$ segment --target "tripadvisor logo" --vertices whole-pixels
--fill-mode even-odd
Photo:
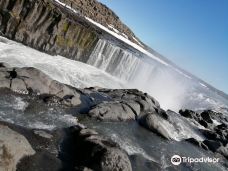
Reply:
[[[183,163],[215,163],[219,162],[219,158],[202,157],[197,158],[187,157],[182,157],[178,155],[173,155],[171,158],[171,162],[172,164],[178,166],[176,165],[180,165],[183,161]]]
[[[179,165],[181,162],[181,157],[179,155],[175,155],[171,157],[171,163],[174,165]]]

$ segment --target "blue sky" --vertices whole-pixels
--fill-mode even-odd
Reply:
[[[197,76],[212,85],[228,94],[228,0],[99,0],[114,11],[124,23],[128,25],[142,41],[186,70]]]

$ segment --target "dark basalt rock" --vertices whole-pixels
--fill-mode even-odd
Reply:
[[[225,121],[225,116],[220,113],[219,113],[209,110],[204,111],[199,114],[193,111],[189,110],[180,110],[180,114],[185,117],[190,118],[194,120],[207,129],[199,129],[199,130],[205,138],[205,140],[201,142],[194,139],[195,138],[190,138],[185,141],[187,141],[206,150],[210,150],[210,151],[219,153],[223,155],[225,158],[227,155],[227,146],[226,148],[228,141],[228,127]],[[218,120],[216,121],[222,123],[218,125],[215,125],[212,119]]]
[[[138,154],[139,155],[131,155],[130,158],[132,162],[132,166],[133,170],[135,169],[136,171],[135,167],[138,168],[140,168],[144,167],[144,170],[142,171],[159,171],[163,169],[161,165],[151,160],[145,159],[142,155]]]
[[[106,103],[104,102],[97,105],[92,109],[90,110],[88,115],[92,117],[96,118],[100,120],[117,121],[133,120],[135,119],[135,115],[134,113],[129,106],[123,103],[119,102],[110,102]]]
[[[37,69],[33,68],[26,68],[28,67],[22,68],[13,68],[11,69],[2,67],[2,68],[0,72],[0,80],[1,82],[0,87],[3,88],[7,88],[20,93],[39,95],[46,103],[53,103],[60,104],[71,107],[76,106],[82,105],[84,103],[88,103],[85,105],[90,106],[91,99],[85,95],[79,90],[67,85],[65,85],[54,80],[42,72]]]
[[[210,115],[211,115],[211,112],[209,111],[203,111],[201,114],[201,116],[203,119],[204,120],[208,123],[213,123],[213,122]]]
[[[216,141],[212,140],[204,140],[203,143],[204,144],[213,152],[216,152],[218,148],[222,146],[222,144]]]
[[[203,120],[199,120],[198,123],[206,128],[208,127],[208,126],[207,122]]]
[[[86,128],[82,125],[78,125],[73,127],[62,129],[58,129],[53,131],[30,129],[22,127],[8,123],[0,121],[0,125],[8,126],[11,129],[26,137],[28,141],[36,152],[34,155],[24,157],[17,165],[17,171],[38,171],[45,170],[49,171],[66,170],[90,170],[101,171],[99,170],[110,171],[115,170],[130,171],[132,170],[130,161],[127,154],[115,143],[108,139],[98,134],[96,131]]]
[[[179,112],[181,115],[187,118],[194,118],[194,117],[196,114],[194,111],[186,109],[187,110],[182,110],[182,108]]]
[[[171,138],[166,128],[164,127],[166,126],[165,123],[169,124],[167,123],[169,122],[164,122],[165,120],[156,113],[147,113],[145,114],[141,116],[140,116],[138,120],[139,124],[148,129],[154,132],[167,139],[171,139]]]
[[[6,93],[14,91],[15,95],[23,93],[28,94],[25,96],[34,96],[39,102],[63,107],[75,114],[80,113],[93,118],[103,121],[122,121],[135,120],[143,127],[167,139],[172,139],[172,131],[177,132],[182,129],[173,123],[171,116],[184,117],[186,121],[192,122],[197,125],[203,125],[207,130],[197,128],[206,139],[202,142],[198,141],[192,138],[185,140],[201,148],[227,156],[228,128],[225,115],[211,111],[206,111],[199,113],[190,110],[180,111],[181,116],[170,110],[164,111],[156,100],[145,93],[134,89],[105,89],[96,87],[84,89],[79,89],[63,84],[52,79],[42,72],[37,69],[29,67],[21,68],[12,68],[4,63],[0,63],[0,89]],[[29,130],[25,128],[18,128],[12,125],[12,128],[25,136],[35,150],[40,152],[23,160],[19,167],[22,171],[28,168],[35,170],[39,164],[45,167],[49,164],[42,158],[46,157],[51,163],[55,163],[56,168],[51,168],[54,170],[61,167],[68,171],[76,168],[76,170],[90,169],[95,170],[113,170],[110,168],[119,168],[119,170],[131,170],[128,157],[115,143],[99,135],[96,131],[84,128],[79,126],[48,132],[40,130]],[[24,111],[32,112],[33,108],[38,106],[35,104],[29,104]],[[54,157],[51,151],[44,150],[47,147],[54,150],[55,155],[58,154],[59,158]],[[61,151],[57,151],[56,144],[61,146]],[[35,162],[34,167],[30,164]],[[215,119],[218,123],[214,122]]]
[[[38,50],[46,52],[53,55],[60,55],[65,56],[69,58],[84,61],[88,60],[84,57],[89,55],[97,42],[99,33],[98,34],[97,28],[93,28],[88,22],[77,14],[73,13],[57,3],[54,3],[54,1],[48,0],[28,0],[24,1],[14,0],[0,0],[0,32],[3,36],[22,43]]]
[[[103,99],[103,101],[98,101],[98,104],[93,107],[89,112],[89,116],[96,118],[100,120],[125,121],[123,120],[137,120],[140,114],[146,112],[146,111],[151,112],[156,112],[160,115],[166,118],[168,117],[164,110],[160,109],[160,105],[159,104],[155,99],[144,93],[140,91],[133,89],[124,89],[126,90],[120,89],[115,90],[103,89],[90,89],[90,91],[94,91],[94,93],[89,93],[94,97],[98,97],[100,98],[98,99]],[[98,95],[96,96],[95,94],[99,94],[99,97]],[[88,94],[88,89],[87,92]],[[100,97],[102,96],[103,98]]]
[[[114,37],[88,21],[83,17],[86,16],[103,25],[113,30],[110,26],[111,25],[129,37],[127,38],[138,45],[143,44],[140,40],[136,41],[134,33],[125,25],[120,20],[116,14],[103,4],[95,0],[59,0],[60,2],[65,3],[74,9],[79,12],[76,13],[55,1],[49,0],[28,0],[24,1],[14,0],[0,0],[0,35],[24,44],[28,46],[52,55],[59,55],[67,57],[71,59],[86,62],[93,49],[100,38],[106,38],[115,41],[122,45],[122,41],[118,40]]]
[[[36,153],[34,155],[28,156],[27,156],[20,161],[17,165],[17,170],[20,171],[28,171],[32,170],[36,171],[44,169],[45,170],[60,170],[62,167],[61,161],[57,158],[58,152],[58,144],[60,144],[61,135],[61,131],[57,132],[52,132],[45,130],[40,130],[34,129],[34,130],[26,128],[12,124],[0,121],[0,125],[4,125],[9,127],[11,129],[19,134],[23,135],[28,141]],[[39,135],[38,133],[37,131],[39,131]],[[17,147],[20,148],[20,146]],[[20,150],[19,148],[18,151]]]
[[[68,170],[70,165],[74,167],[83,168],[88,168],[94,170],[99,170],[108,171],[115,170],[130,171],[132,170],[130,161],[127,154],[122,150],[120,148],[117,144],[106,138],[98,134],[96,131],[79,126],[75,126],[66,130],[67,133],[62,145],[63,153],[60,154],[60,158],[65,161],[69,161],[66,167]]]
[[[221,154],[227,159],[228,159],[228,145],[224,146],[222,146],[217,149],[217,152]]]
[[[202,148],[206,150],[209,150],[207,146],[203,143],[202,142],[197,140],[193,138],[188,138],[190,139],[186,139],[184,140],[192,144]]]

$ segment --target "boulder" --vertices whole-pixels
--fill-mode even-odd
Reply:
[[[88,107],[90,102],[90,98],[83,94],[80,90],[75,88],[56,81],[51,78],[39,70],[31,67],[17,68],[7,68],[2,63],[2,66],[0,72],[0,82],[1,80],[0,88],[8,88],[15,92],[30,94],[41,95],[40,97],[43,97],[44,101],[48,103],[50,102],[51,103],[55,102],[57,104],[63,104],[63,105],[72,107],[73,106],[78,106],[85,102]]]
[[[150,112],[156,112],[165,118],[169,118],[168,117],[165,111],[161,109],[159,104],[155,99],[151,97],[147,94],[137,90],[133,89],[116,89],[112,90],[108,89],[90,88],[91,89],[86,89],[86,93],[90,96],[92,95],[93,98],[95,103],[93,108],[89,111],[89,116],[94,117],[101,120],[118,121],[133,120],[138,118],[141,113]]]
[[[3,125],[0,125],[0,170],[3,171],[16,171],[16,166],[17,164],[23,157],[33,155],[35,154],[35,152],[27,140],[24,136],[12,130],[8,127]]]
[[[226,146],[222,146],[217,149],[217,152],[221,154],[228,159],[228,143]]]
[[[100,120],[115,121],[119,121],[134,120],[136,116],[135,115],[131,108],[127,105],[123,103],[113,102],[104,102],[97,105],[89,111],[89,116],[92,117],[96,118]]]
[[[193,118],[196,114],[194,111],[186,109],[187,110],[182,110],[182,109],[178,112],[184,117],[189,118]]]
[[[209,149],[213,152],[216,152],[218,148],[219,148],[223,145],[221,143],[213,140],[205,140],[204,139],[203,144],[205,144],[208,148]]]
[[[144,115],[140,116],[139,120],[138,118],[139,124],[148,129],[156,133],[157,133],[163,137],[167,139],[171,139],[170,134],[169,136],[169,131],[168,131],[166,126],[170,123],[169,122],[165,120],[156,113],[147,113]]]
[[[204,120],[208,123],[212,124],[213,122],[210,115],[211,115],[211,114],[210,110],[205,110],[207,111],[203,111],[201,114],[201,116],[203,119]]]
[[[208,123],[207,122],[203,120],[199,120],[198,123],[206,128],[208,127]]]
[[[144,111],[153,110],[157,108],[160,108],[160,105],[157,100],[156,100],[152,97],[146,93],[144,93],[136,89],[116,89],[112,90],[102,89],[97,90],[100,92],[103,92],[114,99],[117,100],[121,101],[134,102],[139,104],[141,108],[141,111]]]
[[[74,163],[79,165],[80,167],[88,169],[104,171],[110,171],[114,170],[121,171],[131,171],[132,169],[130,161],[128,156],[117,144],[110,140],[99,134],[95,131],[90,129],[79,126],[74,126],[68,129],[68,136],[69,138],[65,140],[69,143],[65,144],[67,142],[63,142],[63,147],[66,145],[71,154],[73,155]],[[63,158],[64,158],[68,156],[63,156]]]
[[[209,150],[207,146],[203,143],[201,142],[203,141],[199,141],[194,138],[189,138],[184,140],[196,146],[201,147],[206,150]]]

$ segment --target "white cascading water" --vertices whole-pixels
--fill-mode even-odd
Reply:
[[[182,108],[191,108],[197,110],[204,108],[214,108],[211,106],[224,106],[224,99],[220,97],[215,93],[209,90],[207,86],[203,86],[196,78],[192,78],[188,74],[184,73],[175,67],[164,62],[163,63],[155,59],[151,58],[147,56],[142,53],[137,53],[121,48],[108,40],[100,39],[95,47],[88,60],[87,63],[108,73],[116,77],[122,81],[129,88],[137,88],[143,91],[148,93],[157,99],[163,108],[167,109],[171,109],[177,111]],[[198,97],[198,95],[203,93],[205,97],[204,99]],[[209,102],[209,101],[213,101],[213,104]],[[227,101],[225,99],[225,104]]]
[[[175,110],[181,108],[181,100],[183,100],[186,88],[183,79],[182,81],[178,80],[177,73],[171,71],[169,67],[152,59],[151,59],[149,63],[145,61],[145,56],[137,54],[121,48],[109,42],[110,41],[100,39],[91,55],[90,56],[87,62],[89,64],[107,72],[108,73],[120,79],[130,88],[138,88],[143,91],[148,93],[153,96],[161,103],[162,107],[171,109]]]
[[[129,50],[123,49],[112,43],[106,40],[99,40],[96,46],[90,56],[86,64],[77,61],[73,61],[60,56],[53,56],[45,54],[2,37],[0,37],[0,62],[6,62],[13,66],[21,67],[28,66],[38,68],[51,77],[56,80],[76,87],[81,88],[93,86],[97,86],[107,88],[137,88],[147,93],[156,98],[164,109],[171,109],[177,111],[182,108],[188,108],[196,110],[201,109],[207,109],[213,106],[227,108],[227,100],[222,99],[221,97],[206,87],[201,85],[198,80],[191,78],[171,65],[166,65],[141,53],[134,53]]]
[[[97,44],[89,58],[90,59],[86,62],[89,64],[107,72],[121,79],[121,80],[128,81],[130,80],[140,62],[140,61],[134,54],[120,48],[110,43],[105,40],[100,39]]]

